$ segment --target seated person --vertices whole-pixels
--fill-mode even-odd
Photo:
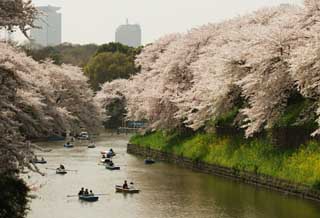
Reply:
[[[78,194],[79,195],[83,195],[84,193],[84,188],[82,187]]]
[[[108,155],[112,156],[113,154],[114,156],[114,152],[112,148],[111,148],[107,154]]]
[[[85,189],[84,195],[87,195],[85,196],[89,195],[89,193],[88,189]]]
[[[128,189],[128,185],[126,180],[125,180],[123,185],[123,189]]]
[[[89,195],[94,196],[94,194],[92,190],[91,189]]]
[[[114,166],[114,164],[112,160],[109,162],[109,166]]]
[[[60,169],[64,170],[65,169],[64,165],[60,164]]]

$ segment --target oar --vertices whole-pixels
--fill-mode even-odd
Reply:
[[[66,170],[65,168],[65,171],[70,171],[77,172],[79,170]],[[45,169],[54,170],[58,170],[55,168],[47,168]]]
[[[52,170],[56,170],[56,168],[46,168],[44,169]]]
[[[78,172],[78,170],[65,170],[65,171]]]
[[[96,196],[105,196],[110,194],[93,194]]]

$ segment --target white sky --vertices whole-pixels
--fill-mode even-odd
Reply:
[[[184,32],[191,28],[212,22],[216,22],[254,11],[256,9],[266,6],[278,5],[282,3],[289,3],[302,5],[303,0],[32,0],[36,6],[50,5],[62,7],[63,30],[62,37],[64,42],[80,43],[80,44],[89,43],[95,43],[100,44],[114,41],[114,32],[118,25],[125,23],[127,17],[130,23],[140,23],[143,33],[143,43],[148,43],[168,33],[179,32]]]

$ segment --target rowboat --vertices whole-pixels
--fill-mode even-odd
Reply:
[[[123,186],[119,185],[117,185],[115,186],[116,192],[123,193],[129,193],[131,194],[138,193],[141,191],[132,187],[130,189],[130,187],[127,189],[123,188]]]
[[[90,195],[79,195],[79,200],[90,202],[93,202],[98,201],[99,197],[98,196]]]
[[[95,148],[97,146],[93,143],[92,143],[88,145],[88,148]]]
[[[154,164],[155,162],[155,160],[151,159],[145,159],[144,162],[146,164]]]
[[[107,164],[105,168],[109,170],[120,170],[120,167],[118,166],[111,166]]]
[[[67,171],[65,169],[57,168],[56,170],[56,174],[61,174],[62,175],[67,174]]]
[[[90,138],[88,132],[81,132],[78,137],[79,140],[89,140]]]
[[[109,158],[102,158],[100,159],[101,163],[107,163],[111,162],[111,159]]]
[[[37,159],[33,159],[35,160],[31,160],[30,162],[36,164],[46,164],[47,162],[47,161],[43,159],[39,160]]]
[[[74,145],[70,143],[69,144],[68,143],[64,144],[65,149],[66,148],[70,148],[74,147]]]

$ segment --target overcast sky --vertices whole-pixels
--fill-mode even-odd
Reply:
[[[184,32],[191,28],[212,22],[216,22],[249,12],[264,6],[278,5],[282,3],[302,4],[303,0],[32,0],[36,6],[49,5],[60,6],[63,20],[63,41],[82,44],[87,43],[97,43],[99,44],[114,41],[114,32],[118,25],[125,23],[127,17],[130,23],[137,23],[141,25],[143,33],[143,44],[148,43],[168,33],[179,32]]]

